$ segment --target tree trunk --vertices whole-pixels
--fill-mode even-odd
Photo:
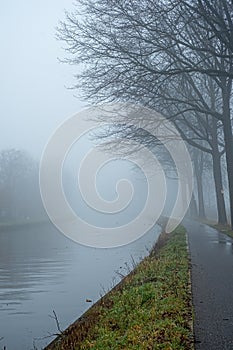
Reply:
[[[223,87],[222,89],[223,111],[223,125],[226,155],[227,170],[229,189],[230,210],[231,226],[232,230],[233,228],[233,147],[232,128],[230,110],[230,100],[231,88],[231,84],[228,83],[228,85]]]
[[[204,203],[203,188],[202,179],[202,175],[198,175],[196,178],[197,182],[198,199],[199,216],[200,219],[205,219],[206,217]]]
[[[198,211],[196,201],[194,194],[192,194],[190,205],[189,209],[190,207],[189,213],[191,218],[197,219],[198,217]]]
[[[224,196],[223,189],[222,178],[221,167],[220,154],[218,153],[213,153],[212,157],[213,161],[213,172],[214,178],[215,188],[217,203],[218,219],[218,223],[224,225],[227,223],[227,219],[226,212]]]
[[[202,152],[198,151],[196,151],[194,155],[194,169],[196,177],[197,188],[198,196],[198,208],[199,218],[203,220],[204,219],[206,218],[205,211],[204,203],[203,188],[202,178],[203,170],[203,156]],[[201,160],[197,158],[200,156],[201,158]]]
[[[222,176],[221,165],[221,156],[219,150],[218,142],[217,127],[217,120],[213,118],[212,131],[213,129],[212,136],[212,148],[213,172],[215,187],[216,196],[217,204],[218,219],[218,223],[224,225],[227,223],[227,219],[225,203],[224,197],[223,186]]]

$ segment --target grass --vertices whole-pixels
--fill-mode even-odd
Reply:
[[[224,233],[233,238],[233,229],[232,231],[230,225],[226,225],[216,224],[211,227],[213,227]]]
[[[124,280],[98,302],[45,349],[52,350],[74,349],[79,350],[89,349],[108,350],[120,349],[131,350],[157,349],[172,350],[193,349],[192,322],[192,309],[191,302],[189,261],[188,256],[185,230],[180,226],[175,232],[169,235],[163,234],[149,256],[144,259]]]
[[[233,230],[231,228],[230,224],[226,224],[226,225],[219,224],[215,222],[207,220],[203,221],[201,221],[205,224],[220,231],[221,232],[226,234],[230,237],[233,238]]]

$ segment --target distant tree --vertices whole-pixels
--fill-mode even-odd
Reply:
[[[0,152],[0,218],[7,219],[26,218],[30,212],[30,207],[34,206],[35,197],[30,199],[30,197],[35,189],[35,176],[37,167],[36,163],[30,155],[25,151],[13,149],[7,149]]]

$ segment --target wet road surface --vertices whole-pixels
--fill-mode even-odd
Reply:
[[[194,222],[185,222],[184,226],[187,228],[192,270],[192,286],[194,310],[194,324],[195,346],[195,350],[229,350],[233,349],[233,239],[222,233],[208,226]]]

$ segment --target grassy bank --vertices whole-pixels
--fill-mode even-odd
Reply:
[[[219,224],[215,222],[207,220],[201,222],[207,225],[220,231],[221,232],[226,234],[232,238],[233,238],[233,230],[232,230],[230,225],[228,224],[225,225]]]
[[[37,226],[44,224],[48,224],[49,222],[49,220],[42,219],[40,220],[25,220],[14,222],[0,222],[0,231],[4,231],[21,228],[32,226]]]
[[[230,225],[224,225],[216,224],[211,226],[214,228],[215,228],[231,237],[232,239],[233,237],[233,231],[231,229]]]
[[[192,349],[192,313],[189,274],[189,264],[186,241],[186,236],[184,228],[180,228],[170,235],[162,234],[151,254],[140,263],[131,274],[91,308],[78,320],[64,332],[51,344],[45,349],[49,350],[88,349],[108,350],[119,349],[160,349],[173,350]]]

